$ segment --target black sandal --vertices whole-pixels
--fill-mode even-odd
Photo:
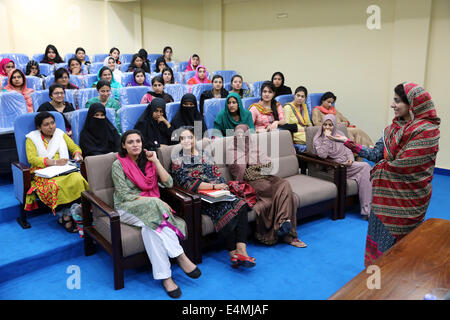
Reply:
[[[67,232],[72,233],[78,232],[78,230],[75,223],[71,217],[69,220],[64,220],[61,216],[58,220],[58,222]],[[68,223],[72,223],[72,225],[70,226],[68,226]]]

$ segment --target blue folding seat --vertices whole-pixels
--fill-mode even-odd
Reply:
[[[261,87],[262,85],[266,80],[262,81],[257,81],[251,84],[252,86],[252,88],[253,96],[258,97],[262,96],[261,95]]]
[[[163,55],[161,54],[148,54],[147,57],[148,60],[153,63],[154,62],[160,57]]]
[[[83,88],[83,76],[81,76],[69,75],[70,79],[70,82],[75,85],[79,88]],[[54,75],[51,75],[46,77],[43,84],[44,84],[45,88],[49,88],[54,82]]]
[[[214,72],[213,75],[221,75],[223,78],[224,83],[232,82],[231,81],[231,79],[234,75],[239,74],[234,70],[218,70]]]
[[[123,75],[121,80],[121,84],[124,86],[125,86],[133,80],[133,72],[123,72]]]
[[[189,80],[190,79],[195,76],[195,71],[187,71],[189,72],[185,72],[184,75],[184,80],[186,84]]]
[[[109,56],[109,54],[94,54],[93,57],[91,64],[95,63],[99,63],[100,61],[102,64],[105,59],[105,58]]]
[[[189,61],[183,61],[178,63],[177,71],[180,72],[185,72],[186,69],[189,63]]]
[[[46,76],[53,75],[55,69],[53,65],[43,63],[39,63],[39,67],[40,73],[41,74]]]
[[[95,62],[97,63],[92,63],[89,67],[89,74],[93,74],[97,75],[98,71],[103,67],[103,62]]]
[[[281,103],[282,106],[286,105],[285,104],[290,102],[294,100],[294,95],[292,94],[284,94],[286,95],[281,95],[276,97],[275,100]]]
[[[92,98],[96,97],[99,95],[97,89],[95,88],[85,88],[87,89],[73,90],[73,100],[74,100],[73,104],[76,110],[77,109],[81,109],[85,108],[85,106],[88,100]],[[113,92],[111,92],[111,96],[113,96]]]
[[[15,162],[11,163],[14,189],[14,195],[19,202],[20,214],[16,221],[24,228],[29,228],[31,227],[27,220],[27,214],[24,208],[26,194],[31,186],[31,180],[30,165],[27,158],[25,146],[26,142],[26,134],[36,129],[34,119],[37,113],[31,113],[27,114],[23,114],[17,117],[13,123],[14,129],[14,134],[19,162]],[[49,112],[54,115],[56,127],[64,131],[65,131],[65,123],[62,115],[58,112]]]
[[[179,102],[184,94],[187,92],[187,86],[182,84],[168,84],[164,87],[164,91],[172,96],[174,100],[174,102]]]
[[[43,88],[43,79],[38,77],[32,76],[26,76],[27,83],[27,87],[36,90],[42,90]]]
[[[184,72],[174,72],[174,82],[180,84],[184,84],[186,83],[184,77]]]
[[[206,125],[208,129],[213,129],[214,127],[214,122],[216,117],[219,112],[225,108],[225,98],[221,98],[219,99],[215,98],[213,99],[209,99],[205,100],[204,105],[204,120]]]
[[[92,88],[93,84],[97,81],[97,75],[95,74],[85,74],[83,77],[83,89],[90,88]]]
[[[231,91],[231,82],[226,82],[228,83],[224,83],[224,87],[226,90]],[[242,87],[245,91],[246,90],[250,89],[247,83],[248,82],[243,82]]]
[[[131,63],[129,62],[125,63],[121,62],[123,63],[119,65],[118,66],[123,73],[128,72],[128,69]],[[117,65],[116,66],[117,68]]]
[[[119,60],[120,60],[122,64],[127,63],[131,63],[132,59],[134,54],[121,54],[119,58]]]
[[[23,95],[17,92],[4,92],[0,94],[0,133],[11,132],[14,128],[14,122],[18,116],[22,115],[27,113],[27,107],[25,99]]]
[[[37,54],[33,54],[32,56],[32,60],[34,60],[38,62],[38,63],[42,63],[41,62],[43,59],[45,55],[44,53],[41,53]]]
[[[4,54],[0,54],[0,61],[4,58],[8,58],[14,61],[15,65],[25,65],[29,62],[29,58],[28,55],[21,53],[2,53]]]
[[[189,92],[196,96],[196,99],[199,100],[201,95],[204,91],[212,90],[213,88],[212,84],[210,83],[200,83],[202,84],[188,85],[187,84]]]
[[[244,109],[248,109],[249,108],[251,104],[256,103],[260,100],[260,97],[246,97],[248,98],[243,98],[242,101]]]
[[[39,90],[32,93],[31,95],[33,103],[33,109],[35,113],[41,105],[46,102],[50,102],[52,100],[49,96],[49,91],[50,90],[47,89],[43,90]],[[73,104],[74,108],[77,108],[75,102],[75,95],[78,90],[65,90],[65,98],[64,100]]]
[[[128,87],[120,88],[120,105],[122,106],[134,104],[140,104],[141,101],[143,97],[147,92],[150,88],[151,87],[143,86],[137,86],[135,87]]]
[[[307,106],[310,117],[312,117],[312,110],[315,106],[319,106],[320,104],[320,100],[322,96],[325,93],[311,93],[309,94],[308,95],[306,101]],[[334,104],[333,105],[334,107]]]
[[[68,62],[71,58],[75,57],[75,53],[69,53],[67,54],[66,54],[64,59],[68,64]],[[85,61],[91,62],[90,61],[90,59],[88,55],[85,55]]]
[[[167,119],[170,123],[179,109],[180,107],[180,101],[166,104],[166,110],[165,108]]]
[[[72,139],[78,146],[79,144],[80,134],[83,128],[87,115],[89,109],[83,108],[85,109],[81,109],[75,110],[72,114],[71,124],[72,132]],[[106,108],[106,115],[108,119],[114,126],[116,125],[115,116],[115,110],[111,108]]]
[[[145,110],[147,106],[146,104],[134,104],[130,105],[126,105],[121,107],[118,112],[120,121],[121,129],[122,134],[128,130],[133,129],[137,121],[142,114]]]

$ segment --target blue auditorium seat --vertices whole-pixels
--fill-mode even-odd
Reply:
[[[284,95],[281,95],[276,97],[275,100],[281,103],[282,106],[286,105],[285,104],[290,102],[294,100],[294,95],[292,94],[288,94]]]
[[[46,76],[53,75],[55,69],[53,65],[43,63],[39,63],[39,67],[40,73],[41,74]]]
[[[69,53],[67,54],[66,54],[64,59],[68,64],[68,62],[71,58],[75,57],[75,53]],[[91,62],[90,61],[90,59],[88,55],[85,55],[85,61]]]
[[[133,80],[133,72],[123,72],[123,77],[122,75],[121,83],[124,87]],[[145,73],[146,79],[146,80],[150,85],[151,83],[152,75],[148,73]]]
[[[219,98],[221,99],[213,98],[215,99],[211,99],[205,100],[204,105],[204,120],[206,125],[208,129],[213,129],[214,127],[214,121],[218,113],[225,108],[225,98]]]
[[[174,72],[174,81],[179,84],[185,84],[186,82],[184,78],[184,72]]]
[[[202,84],[197,84],[190,86],[188,86],[189,90],[189,92],[196,96],[197,100],[201,100],[200,99],[201,94],[205,91],[212,90],[213,88],[212,84],[210,83],[200,83]]]
[[[23,114],[27,114],[27,108],[24,96],[17,92],[4,92],[0,94],[0,133],[11,132],[14,128],[14,123],[16,118]]]
[[[69,75],[70,79],[70,82],[75,85],[79,88],[83,88],[83,80],[82,76]],[[52,75],[48,76],[47,76],[44,81],[45,88],[48,89],[54,82],[54,76]]]
[[[189,61],[181,61],[183,62],[179,62],[178,65],[178,70],[176,71],[180,72],[184,72],[186,69],[189,63]]]
[[[260,97],[246,97],[248,98],[243,98],[242,101],[244,109],[248,109],[249,108],[251,104],[256,103],[260,100]]]
[[[147,92],[147,91],[151,90],[150,87],[144,86],[139,86],[135,87],[128,87],[120,88],[120,105],[123,106],[134,104],[140,104],[141,101],[143,97]]]
[[[261,87],[262,85],[266,80],[262,81],[257,81],[253,83],[252,84],[253,89],[252,87],[253,96],[258,97],[262,96],[261,95]]]
[[[14,61],[15,65],[26,65],[29,61],[30,60],[28,56],[28,55],[21,53],[3,53],[1,54],[0,55],[0,61],[4,58],[8,58]]]
[[[79,144],[80,134],[86,120],[87,114],[89,109],[83,108],[85,109],[80,109],[73,112],[72,117],[71,123],[72,133],[72,139],[78,146]],[[107,115],[106,113],[106,115],[108,119],[114,126],[116,125],[115,116],[115,110],[111,108],[106,108]]]
[[[45,55],[44,53],[41,53],[37,54],[33,54],[32,56],[32,60],[34,60],[38,62],[39,64],[42,61]]]
[[[188,71],[184,73],[184,79],[185,83],[187,83],[189,79],[190,79],[195,76],[195,71]]]
[[[132,59],[134,54],[121,54],[119,58],[119,60],[120,60],[122,64],[127,63],[131,63]]]
[[[312,110],[315,106],[319,106],[320,104],[320,100],[322,96],[325,93],[309,93],[307,97],[306,102],[308,109],[308,111],[311,118],[312,116]],[[334,107],[334,104],[333,105]]]
[[[97,74],[88,74],[83,76],[83,84],[84,82],[83,88],[91,88],[93,85],[97,80]]]
[[[228,83],[224,83],[224,87],[226,90],[231,91],[231,82],[226,82]],[[245,91],[246,90],[250,89],[247,83],[248,82],[243,82],[242,87]]]
[[[122,73],[129,72],[127,71],[131,63],[130,62],[126,63],[121,62],[123,63],[119,65],[118,65],[120,69],[120,71],[124,72]]]
[[[133,129],[137,121],[142,114],[145,110],[147,106],[147,104],[134,104],[132,105],[127,105],[123,106],[119,109],[118,113],[120,120],[121,130],[122,134],[128,130]]]
[[[231,78],[235,75],[238,73],[237,72],[233,70],[218,70],[214,72],[213,75],[217,75],[217,74],[222,76],[225,84],[226,83],[231,82]]]
[[[30,88],[36,90],[42,90],[43,88],[43,79],[33,76],[26,76],[27,82],[27,88]],[[2,79],[2,83],[3,87],[7,86],[8,82],[8,77],[5,77]]]
[[[179,109],[180,105],[180,101],[166,104],[166,114],[168,122],[171,122],[175,115]]]
[[[187,86],[182,84],[169,84],[164,87],[164,91],[172,96],[174,100],[174,102],[179,102],[184,94],[188,91]]]
[[[160,57],[163,55],[161,54],[148,54],[147,57],[148,60],[153,63],[154,62]]]
[[[97,75],[98,71],[103,67],[103,62],[94,62],[96,63],[92,63],[89,68],[89,74],[93,74]]]
[[[52,100],[49,96],[49,91],[50,90],[46,89],[45,90],[41,90],[33,92],[31,95],[33,103],[33,109],[35,113],[41,105],[46,102],[50,102]],[[65,98],[64,100],[73,104],[74,108],[76,108],[75,99],[75,95],[78,90],[65,90]]]
[[[99,63],[101,62],[102,64],[105,59],[105,58],[109,56],[109,54],[94,54],[93,57],[91,64],[95,63]]]

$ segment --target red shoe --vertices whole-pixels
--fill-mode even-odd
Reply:
[[[230,258],[231,263],[232,267],[236,269],[238,268],[240,264],[236,255],[232,255],[234,256]]]
[[[247,257],[240,254],[235,254],[236,257],[238,262],[238,265],[241,265],[248,268],[254,267],[256,265],[255,260],[253,257]]]

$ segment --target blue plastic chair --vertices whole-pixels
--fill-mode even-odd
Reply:
[[[121,54],[119,58],[119,60],[120,60],[122,64],[127,63],[131,63],[132,59],[134,54]]]
[[[309,94],[308,95],[306,101],[307,106],[310,117],[312,117],[312,110],[315,106],[319,106],[321,104],[320,101],[321,98],[324,93],[311,93]],[[334,107],[334,104],[333,105]]]
[[[231,91],[231,82],[226,82],[228,83],[224,83],[224,87],[226,90]],[[242,87],[245,91],[246,90],[250,89],[247,83],[248,82],[243,82]]]
[[[195,71],[187,71],[189,72],[184,72],[184,80],[186,84],[189,80],[190,79],[195,76]]]
[[[134,104],[140,104],[141,101],[143,97],[150,89],[150,87],[144,86],[139,86],[135,87],[128,87],[120,88],[120,105],[123,106]]]
[[[183,61],[178,63],[178,67],[177,71],[180,72],[185,72],[186,69],[189,63],[189,61]]]
[[[92,63],[89,67],[89,74],[93,74],[97,75],[98,71],[103,67],[103,62],[94,62],[96,63]]]
[[[175,115],[178,111],[180,107],[180,101],[166,104],[166,109],[165,109],[168,122],[171,122]]]
[[[186,83],[184,77],[184,72],[174,72],[174,82],[178,83],[179,84],[184,84]]]
[[[95,63],[99,63],[101,62],[102,64],[105,59],[105,58],[109,56],[109,54],[94,54],[93,57],[91,64]]]
[[[253,83],[252,84],[253,89],[252,90],[254,96],[256,97],[260,97],[261,95],[261,87],[262,85],[266,80],[262,81],[257,81]]]
[[[54,70],[55,72],[55,67],[53,65],[46,63],[39,63],[39,72],[45,76],[49,76],[53,75]]]
[[[231,78],[235,75],[238,74],[237,71],[233,70],[218,70],[214,72],[213,75],[220,75],[223,77],[224,83],[226,83],[231,82]]]
[[[30,88],[36,90],[42,90],[43,88],[43,80],[44,79],[33,76],[26,76],[27,84],[27,88]],[[8,83],[8,77],[4,77],[2,80],[2,84],[4,88]]]
[[[78,146],[79,144],[80,134],[82,130],[87,117],[87,114],[89,109],[85,108],[84,109],[80,109],[73,112],[72,117],[71,123],[72,133],[72,139]],[[115,116],[115,110],[111,108],[106,108],[106,115],[108,119],[114,126],[116,125]]]
[[[285,104],[290,102],[294,100],[294,95],[292,94],[288,94],[284,95],[281,95],[276,97],[275,100],[281,103],[282,106],[286,105]]]
[[[164,91],[172,96],[174,100],[174,102],[179,102],[184,94],[187,93],[188,90],[186,85],[180,84],[169,84],[164,87]]]
[[[99,95],[97,89],[95,88],[85,88],[87,89],[73,90],[73,100],[74,100],[73,104],[76,109],[81,109],[85,108],[87,101],[92,98],[96,97]],[[113,91],[111,91],[111,96],[112,98],[114,94]]]
[[[97,75],[95,74],[88,74],[83,76],[83,88],[91,88],[93,85],[97,80]]]
[[[33,54],[32,56],[32,60],[34,60],[38,62],[39,64],[42,61],[45,55],[44,53],[39,53],[37,54]]]
[[[36,130],[34,119],[37,113],[21,114],[14,122],[14,134],[19,162],[15,162],[11,164],[12,172],[13,176],[14,194],[19,203],[20,211],[20,215],[17,219],[18,223],[25,229],[31,227],[27,220],[27,215],[24,209],[25,199],[27,191],[30,189],[32,177],[30,171],[30,165],[27,158],[25,146],[26,142],[26,134],[32,131]],[[56,127],[64,131],[65,131],[65,123],[62,115],[58,112],[49,112],[54,115]]]
[[[260,101],[260,97],[247,97],[242,99],[243,107],[248,110],[251,104],[256,103],[259,101]]]
[[[136,123],[139,118],[143,113],[145,110],[147,106],[147,104],[135,104],[131,105],[126,105],[121,107],[118,112],[119,117],[121,126],[121,130],[122,134],[128,130],[133,129]]]
[[[213,88],[212,84],[210,83],[203,83],[199,84],[196,84],[191,86],[187,85],[189,89],[189,87],[192,87],[188,90],[196,97],[197,100],[201,100],[200,99],[201,94],[205,91],[212,90]]]
[[[46,89],[45,90],[41,90],[33,92],[31,95],[33,103],[33,109],[36,113],[38,109],[43,103],[52,101],[51,100],[49,96],[49,91],[50,90]],[[75,108],[76,108],[75,101],[75,95],[78,90],[65,90],[65,101],[72,103]]]
[[[160,57],[163,55],[161,54],[148,54],[147,57],[148,60],[153,63]]]
[[[0,94],[0,133],[10,132],[14,130],[14,123],[17,118],[22,115],[27,113],[27,107],[25,99],[23,95],[17,92],[4,92]]]
[[[79,88],[82,88],[84,85],[82,76],[69,75],[70,79],[70,82],[75,85]],[[49,88],[54,82],[54,76],[52,75],[48,76],[47,76],[44,81],[45,88]]]
[[[221,99],[213,98],[215,99],[211,99],[205,100],[204,105],[204,120],[207,127],[207,129],[213,129],[214,127],[214,122],[216,117],[219,112],[225,108],[225,98],[219,98]]]
[[[71,58],[75,57],[75,53],[69,53],[67,54],[66,54],[64,59],[68,64],[68,62]],[[90,61],[90,59],[88,55],[85,55],[85,61],[91,62]]]
[[[0,54],[0,61],[4,58],[8,58],[14,61],[15,65],[26,65],[29,61],[30,60],[28,55],[21,53],[4,53]]]
[[[128,69],[131,64],[130,62],[126,63],[121,62],[123,63],[119,65],[118,66],[121,72],[122,71],[124,73],[128,72]]]

